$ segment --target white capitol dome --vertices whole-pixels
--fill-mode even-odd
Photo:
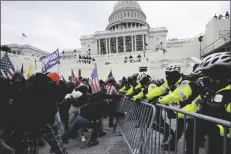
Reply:
[[[136,1],[120,1],[116,3],[111,14],[108,19],[109,23],[106,29],[109,30],[118,29],[123,25],[128,25],[128,29],[130,27],[138,26],[136,25],[143,27],[141,26],[145,26],[149,27],[148,23],[146,21],[146,16],[142,10],[138,2]]]
[[[132,8],[135,8],[139,10],[141,10],[141,8],[138,2],[136,1],[118,1],[115,5],[113,9],[113,11],[114,11],[125,8],[130,8],[128,7]]]

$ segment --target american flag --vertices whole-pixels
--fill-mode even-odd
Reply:
[[[23,33],[22,32],[22,37],[27,37],[27,35]]]
[[[92,89],[92,93],[95,93],[100,91],[100,89],[101,91],[98,77],[97,70],[97,66],[95,66],[92,72],[90,80],[90,84]]]
[[[108,82],[106,86],[107,94],[112,95],[119,95],[119,93],[116,89],[114,85],[113,87],[113,84],[109,82]],[[111,70],[108,76],[108,79],[113,78],[112,70]]]
[[[2,73],[3,77],[8,78],[12,78],[13,74],[15,73],[15,69],[10,60],[7,54],[6,54],[2,57],[1,61],[1,65],[0,63],[1,67],[0,68],[1,68],[0,73],[1,75]]]
[[[107,83],[106,88],[108,96],[109,95],[119,95],[119,93],[116,89],[115,86],[111,83]]]

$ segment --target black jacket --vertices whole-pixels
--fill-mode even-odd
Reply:
[[[0,130],[1,128],[5,128],[11,126],[12,126],[12,119],[14,116],[12,110],[13,109],[11,104],[9,103],[8,99],[10,95],[10,89],[11,81],[7,79],[0,78]]]
[[[57,85],[49,78],[45,75],[43,74],[37,73],[32,79],[28,80],[27,84],[24,89],[21,90],[21,92],[20,96],[17,100],[16,104],[17,108],[16,107],[18,125],[17,125],[19,130],[27,131],[31,131],[36,130],[42,127],[46,124],[48,124],[54,122],[55,118],[55,114],[57,113],[57,103],[62,100],[65,95],[65,93],[64,89]]]
[[[113,104],[105,102],[104,100],[109,99],[115,100],[119,98],[121,96],[112,95],[108,95],[106,90],[104,89],[99,92],[95,93],[91,95],[88,95],[88,103],[85,105],[81,107],[80,114],[81,116],[90,120],[94,120],[102,116],[107,116],[114,112],[110,106],[113,105]]]
[[[75,89],[76,93],[78,90],[81,94],[82,92],[82,96],[78,98],[74,98],[74,100],[72,104],[73,106],[78,107],[82,106],[87,103],[87,97],[88,99],[87,95],[88,91],[88,87],[86,85],[82,84],[77,87]]]

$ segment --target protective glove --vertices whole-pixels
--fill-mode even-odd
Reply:
[[[135,103],[140,104],[141,103],[141,99],[137,99],[136,98]]]

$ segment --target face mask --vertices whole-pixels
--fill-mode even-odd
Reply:
[[[169,85],[173,85],[178,81],[181,76],[182,75],[178,72],[166,72],[166,80],[167,80]]]
[[[216,90],[221,86],[220,83],[220,81],[218,80],[213,79],[209,77],[205,77],[204,79],[203,77],[203,82],[205,86],[209,89]]]

